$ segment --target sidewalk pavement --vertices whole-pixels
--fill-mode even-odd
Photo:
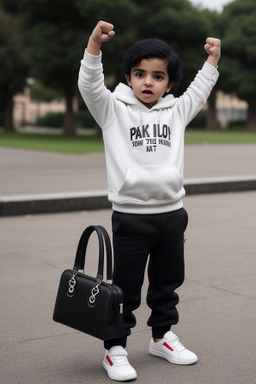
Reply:
[[[69,155],[31,151],[4,148],[0,148],[0,216],[36,213],[58,212],[110,208],[107,198],[107,181],[104,154]],[[256,190],[256,144],[245,144],[243,145],[193,145],[185,147],[185,187],[187,195],[193,194],[251,190]]]
[[[193,366],[178,366],[148,355],[150,331],[146,324],[150,312],[146,304],[147,274],[143,288],[141,307],[136,311],[137,325],[128,341],[129,360],[138,372],[137,383],[227,384],[255,383],[256,372],[255,363],[256,275],[255,240],[256,191],[215,194],[187,195],[183,201],[189,215],[189,224],[186,234],[185,252],[186,262],[186,281],[179,290],[180,302],[178,306],[181,321],[173,329],[184,344],[199,355],[199,362]],[[102,224],[111,234],[111,209],[66,213],[0,217],[0,295],[1,305],[0,352],[1,384],[21,383],[58,384],[111,383],[101,365],[104,353],[101,341],[52,321],[52,315],[60,276],[63,270],[73,266],[77,244],[83,229],[91,224]],[[45,193],[86,190],[89,184],[94,190],[105,188],[103,179],[105,172],[101,155],[69,156],[1,149],[1,194],[8,196],[15,194]],[[187,177],[236,176],[255,175],[255,146],[246,146],[218,147],[207,146],[186,148]],[[97,258],[97,244],[94,237],[90,243],[86,264],[86,274],[96,276]],[[209,163],[205,159],[216,159]]]
[[[189,215],[189,225],[186,235],[186,281],[178,291],[181,300],[178,306],[181,321],[173,329],[184,344],[198,354],[199,362],[193,366],[178,366],[148,355],[150,331],[146,324],[150,312],[145,302],[147,279],[145,275],[141,307],[136,311],[137,325],[129,339],[127,348],[130,362],[138,372],[137,383],[158,384],[180,383],[185,384],[255,384],[256,370],[255,364],[256,274],[255,241],[256,192],[234,193],[185,196],[184,203]],[[0,218],[0,257],[1,277],[0,281],[1,303],[0,353],[1,383],[6,384],[20,383],[57,384],[94,384],[111,383],[101,365],[104,353],[101,341],[52,321],[52,316],[60,275],[64,269],[72,268],[78,241],[83,229],[90,224],[103,224],[111,234],[111,210],[96,210],[94,211],[25,216],[6,217]],[[97,261],[97,244],[92,240],[86,263],[86,273],[95,277]]]

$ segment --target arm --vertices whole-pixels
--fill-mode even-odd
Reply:
[[[101,44],[105,42],[108,42],[115,34],[114,30],[114,26],[111,24],[100,20],[94,29],[88,41],[87,50],[91,55],[97,56],[100,54]]]
[[[221,54],[221,43],[219,39],[213,38],[207,38],[206,43],[204,47],[209,56],[208,57],[206,62],[201,70],[199,71],[194,80],[190,85],[187,90],[178,100],[178,109],[185,126],[189,123],[202,108],[206,102],[212,89],[214,86],[218,78],[218,73],[217,68],[218,64]]]
[[[218,64],[221,54],[221,42],[219,39],[213,38],[212,39],[211,37],[206,39],[206,43],[204,47],[206,51],[209,55],[207,61],[208,63],[216,68]]]
[[[101,128],[109,124],[113,117],[113,99],[110,92],[107,89],[104,84],[104,77],[101,59],[101,43],[109,41],[114,36],[113,25],[102,21],[100,21],[94,29],[88,41],[87,49],[86,49],[83,60],[82,59],[78,79],[78,87],[84,101],[94,118]]]

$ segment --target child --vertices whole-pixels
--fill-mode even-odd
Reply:
[[[158,39],[148,39],[137,42],[125,54],[122,66],[128,85],[120,83],[112,94],[105,86],[101,60],[101,44],[110,40],[115,34],[113,25],[101,20],[91,34],[80,69],[78,84],[83,98],[93,116],[102,129],[105,149],[108,183],[108,195],[113,207],[112,223],[114,256],[114,282],[121,287],[124,293],[124,308],[125,338],[105,342],[106,351],[103,365],[111,379],[118,381],[134,380],[138,375],[127,359],[126,340],[136,322],[133,312],[140,304],[142,287],[147,260],[149,255],[148,277],[149,281],[147,303],[152,310],[147,324],[153,329],[148,352],[152,355],[163,358],[172,363],[185,365],[194,364],[198,359],[194,353],[186,349],[171,330],[171,326],[178,322],[178,313],[176,307],[179,298],[175,291],[184,282],[184,234],[188,219],[187,213],[183,207],[182,198],[185,194],[183,182],[184,131],[187,125],[203,107],[218,77],[217,66],[220,56],[220,40],[211,37],[206,40],[205,50],[210,54],[206,62],[182,97],[176,98],[170,93],[179,83],[181,76],[180,66],[178,57],[168,44]]]

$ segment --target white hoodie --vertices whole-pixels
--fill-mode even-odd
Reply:
[[[115,211],[139,214],[151,214],[169,212],[183,207],[182,198],[185,194],[183,186],[184,154],[184,134],[185,128],[205,104],[210,93],[218,78],[218,71],[206,62],[182,97],[176,98],[170,94],[158,100],[157,104],[149,109],[138,100],[130,87],[121,82],[112,93],[105,87],[101,56],[93,56],[86,51],[81,64],[78,82],[80,92],[91,114],[102,129],[105,149],[108,183],[108,197]]]

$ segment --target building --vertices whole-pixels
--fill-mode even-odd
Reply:
[[[218,119],[222,128],[226,128],[230,122],[237,121],[246,121],[248,114],[248,105],[246,101],[243,101],[237,98],[235,94],[226,94],[221,91],[217,91],[217,113]]]
[[[14,118],[14,123],[15,127],[26,125],[34,125],[39,117],[43,116],[49,113],[65,112],[65,100],[56,100],[49,102],[40,102],[32,101],[30,97],[30,93],[29,88],[26,88],[23,94],[17,94],[14,98],[14,110],[13,114]]]
[[[34,125],[39,117],[43,116],[49,113],[65,112],[65,100],[57,100],[49,102],[36,102],[31,100],[29,88],[26,88],[24,93],[16,95],[14,99],[14,125],[17,127],[25,125]],[[217,109],[218,119],[222,128],[226,128],[230,122],[239,120],[239,121],[247,119],[247,114],[248,106],[246,102],[240,100],[234,95],[225,94],[221,91],[217,91]],[[78,111],[78,104],[77,100],[74,100],[74,110]]]

